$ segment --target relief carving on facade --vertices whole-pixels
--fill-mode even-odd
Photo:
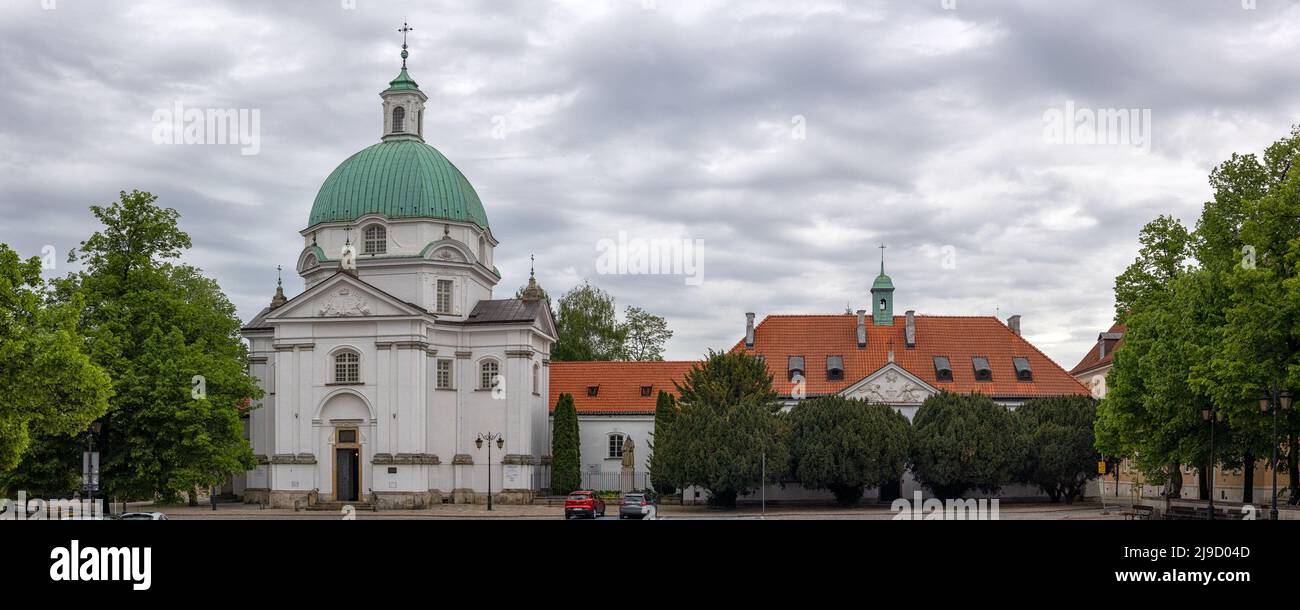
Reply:
[[[925,389],[893,370],[886,372],[863,389],[861,393],[868,401],[895,404],[900,403],[910,403],[915,404],[923,402],[930,394]]]
[[[367,316],[373,314],[367,301],[364,297],[354,294],[351,288],[345,286],[339,288],[335,293],[321,304],[318,310],[318,315],[325,317],[358,316]]]

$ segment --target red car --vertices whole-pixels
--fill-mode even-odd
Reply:
[[[569,494],[565,501],[565,516],[566,520],[576,516],[582,516],[593,518],[598,516],[604,517],[606,508],[605,503],[594,491],[574,491]]]

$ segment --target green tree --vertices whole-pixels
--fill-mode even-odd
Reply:
[[[679,409],[668,438],[657,438],[656,453],[673,477],[678,487],[698,486],[710,491],[710,503],[725,507],[734,507],[738,496],[763,483],[763,461],[766,456],[767,484],[778,482],[788,461],[788,454],[770,375],[760,361],[744,353],[719,353],[711,351],[706,359],[692,367],[678,387]]]
[[[674,396],[666,391],[660,390],[657,397],[653,431],[649,445],[648,465],[650,473],[652,487],[661,495],[673,494],[676,490],[675,476],[669,469],[669,465],[663,457],[657,457],[655,447],[658,443],[664,442],[671,433],[671,427],[676,418],[678,408]]]
[[[23,260],[5,244],[0,244],[0,487],[11,490],[46,491],[61,494],[74,489],[76,477],[44,472],[45,465],[39,459],[49,456],[41,437],[58,438],[67,443],[77,443],[73,436],[86,430],[91,422],[107,411],[112,382],[106,372],[92,363],[85,351],[85,340],[76,327],[77,314],[83,302],[75,299],[65,303],[50,302],[47,284],[41,278],[41,260],[35,257]]]
[[[1017,477],[1019,481],[1037,486],[1055,502],[1063,500],[1068,504],[1084,494],[1087,482],[1098,475],[1096,466],[1101,457],[1095,448],[1093,425],[1096,415],[1096,401],[1088,396],[1063,396],[1035,399],[1026,403],[1013,412],[1013,418],[1019,423],[1016,427],[1025,442],[1024,465]]]
[[[1013,422],[1007,409],[981,394],[964,395],[942,392],[926,399],[914,417],[910,465],[917,480],[942,498],[957,498],[972,488],[988,493],[1010,482],[1023,459],[1023,447],[1018,434],[1013,433]]]
[[[666,343],[673,335],[664,318],[650,314],[638,307],[630,306],[625,309],[624,320],[621,325],[625,335],[625,339],[622,354],[625,359],[636,361],[662,361]]]
[[[552,350],[552,360],[559,361],[662,360],[666,343],[673,335],[664,318],[650,314],[641,308],[630,306],[625,309],[623,321],[617,320],[614,297],[586,281],[560,297],[559,310],[555,316],[559,338]],[[517,297],[522,296],[522,288]]]
[[[799,402],[789,414],[789,429],[790,473],[807,489],[829,489],[841,506],[851,506],[858,503],[866,489],[902,479],[910,452],[911,426],[905,417],[887,405],[869,403],[839,396],[827,396]]]
[[[551,356],[553,361],[604,361],[621,359],[627,331],[618,324],[613,296],[585,281],[581,285],[574,287],[559,299],[556,321],[558,340],[552,349]]]
[[[103,226],[71,252],[68,260],[81,262],[84,269],[56,282],[58,296],[66,302],[85,299],[79,326],[90,339],[92,360],[112,375],[115,393],[104,418],[102,477],[105,492],[129,498],[160,497],[167,502],[198,487],[218,484],[231,473],[254,468],[255,461],[242,431],[241,415],[262,393],[246,370],[247,352],[240,335],[235,309],[215,282],[191,266],[171,262],[192,245],[189,236],[178,227],[178,212],[157,206],[155,195],[134,190],[109,206],[91,206],[91,210]]]
[[[567,393],[561,393],[557,401],[552,422],[552,459],[551,490],[552,494],[565,494],[581,488],[581,462],[579,440],[579,424],[573,397]]]

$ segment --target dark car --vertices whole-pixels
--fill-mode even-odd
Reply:
[[[577,516],[583,516],[592,518],[605,516],[606,504],[594,491],[574,491],[568,495],[565,501],[565,518],[568,519]]]
[[[644,518],[654,504],[653,498],[645,493],[629,493],[624,495],[622,503],[619,509],[619,518],[624,519],[631,518],[640,519]]]

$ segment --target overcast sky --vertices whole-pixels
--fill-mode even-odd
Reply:
[[[143,189],[177,210],[196,247],[185,258],[217,279],[246,321],[269,301],[278,264],[293,269],[314,195],[329,172],[349,155],[378,141],[379,93],[399,70],[400,25],[410,20],[410,73],[428,96],[425,139],[451,159],[476,187],[490,217],[505,298],[527,280],[529,253],[536,253],[539,282],[555,296],[587,277],[618,299],[666,317],[675,333],[667,356],[682,360],[733,344],[743,333],[744,313],[836,313],[868,305],[884,242],[898,313],[1022,316],[1025,335],[1068,370],[1112,320],[1112,280],[1135,255],[1140,225],[1163,212],[1193,223],[1208,192],[1206,174],[1231,153],[1259,151],[1300,121],[1300,6],[1278,0],[1159,1],[928,0],[831,2],[670,0],[482,1],[278,0],[274,2],[0,0],[0,240],[29,256],[55,245],[62,275],[67,250],[96,228],[87,206],[112,202],[120,190]],[[597,243],[622,231],[632,238],[704,240],[703,281],[695,287],[679,276],[597,275]],[[154,143],[153,116],[178,102],[197,108],[257,109],[261,119],[258,154],[245,156],[237,145],[186,146]],[[1135,137],[1085,145],[1052,136],[1047,127],[1068,103],[1085,110],[1138,109]],[[295,295],[303,284],[291,271],[285,287]]]

